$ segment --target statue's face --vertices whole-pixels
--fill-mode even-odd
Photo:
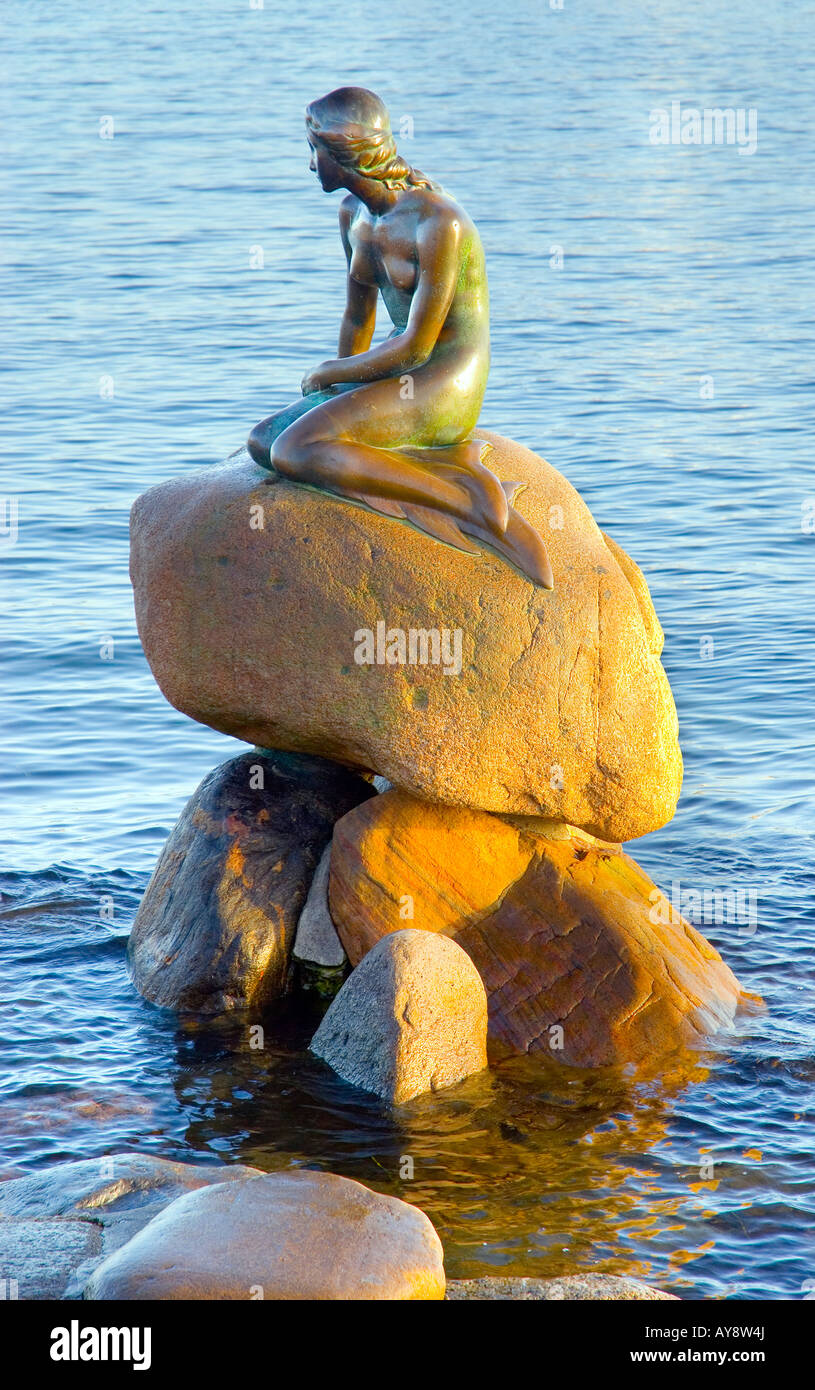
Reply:
[[[316,173],[323,190],[327,192],[334,191],[344,186],[344,172],[341,167],[319,144],[315,143],[309,137],[310,160],[309,167],[311,171]]]

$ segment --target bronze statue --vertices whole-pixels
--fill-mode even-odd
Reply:
[[[482,244],[474,224],[459,205],[398,155],[384,103],[369,90],[346,86],[310,104],[305,114],[311,166],[325,191],[348,190],[339,210],[340,231],[348,265],[346,307],[339,335],[338,356],[309,371],[302,383],[303,398],[256,425],[247,443],[253,460],[294,482],[320,488],[412,524],[442,541],[476,554],[471,538],[489,545],[538,585],[553,588],[552,570],[541,536],[512,505],[521,484],[500,481],[482,460],[490,445],[473,436],[486,386],[489,364],[488,290]],[[371,349],[380,292],[395,329],[384,343]]]

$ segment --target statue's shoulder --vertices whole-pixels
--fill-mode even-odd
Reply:
[[[472,220],[460,204],[442,189],[416,188],[409,191],[411,199],[424,220],[429,221],[441,226],[462,226],[475,230]]]
[[[340,226],[346,230],[350,227],[357,216],[364,211],[364,205],[360,199],[354,194],[348,193],[342,200],[339,206],[339,218]]]

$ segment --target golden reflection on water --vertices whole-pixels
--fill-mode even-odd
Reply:
[[[686,1223],[676,1220],[684,1199],[664,1193],[656,1172],[647,1165],[648,1153],[666,1142],[671,1099],[686,1085],[708,1079],[697,1057],[687,1056],[633,1105],[631,1090],[647,1087],[647,1080],[583,1074],[564,1087],[563,1074],[548,1075],[543,1085],[538,1064],[504,1066],[501,1079],[525,1093],[522,1106],[513,1106],[513,1136],[505,1125],[482,1130],[478,1141],[461,1153],[456,1192],[440,1191],[438,1183],[421,1182],[421,1162],[433,1140],[419,1114],[403,1122],[405,1149],[417,1152],[417,1180],[410,1196],[428,1213],[442,1236],[451,1277],[473,1277],[484,1272],[484,1245],[502,1247],[501,1272],[555,1276],[591,1264],[597,1271],[650,1276],[651,1262],[633,1256],[632,1248],[666,1231],[684,1232]],[[477,1216],[482,1196],[489,1198],[489,1216]],[[677,1249],[672,1262],[678,1265],[694,1255]],[[425,1098],[423,1108],[426,1118],[437,1098]],[[486,1077],[480,1084],[492,1090]]]

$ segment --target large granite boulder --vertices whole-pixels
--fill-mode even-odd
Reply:
[[[509,814],[555,818],[616,842],[643,835],[670,820],[682,781],[674,703],[659,657],[663,638],[642,576],[633,561],[600,531],[580,496],[555,469],[524,447],[487,431],[478,431],[494,445],[488,463],[501,478],[526,483],[517,506],[544,533],[556,580],[553,592],[538,588],[489,550],[467,555],[389,517],[264,472],[243,453],[223,466],[185,474],[144,494],[133,507],[131,568],[139,633],[154,675],[170,702],[196,720],[257,745],[313,753],[373,772],[427,800]]]
[[[423,1093],[442,1090],[487,1067],[487,1001],[483,984],[469,956],[452,939],[410,929],[386,935],[375,945],[345,983],[325,1015],[311,1043],[311,1049],[345,1080],[394,1104],[404,1103]]]
[[[127,1244],[96,1269],[85,1291],[85,1299],[120,1300],[441,1300],[445,1292],[442,1245],[426,1214],[397,1198],[379,1194],[354,1181],[328,1173],[292,1169],[190,1193],[172,1203]]]
[[[237,1008],[262,1007],[287,989],[291,953],[297,925],[317,865],[330,839],[334,822],[363,799],[376,794],[370,784],[353,772],[317,757],[256,751],[220,764],[199,786],[182,813],[163,850],[136,915],[127,951],[135,987],[151,1002],[183,1012],[216,1014]]]
[[[587,1067],[642,1062],[731,1027],[738,1009],[752,1001],[712,945],[673,909],[646,874],[618,845],[601,843],[568,826],[552,827],[548,837],[528,832],[488,813],[431,806],[394,789],[354,809],[334,827],[329,893],[331,915],[352,965],[365,961],[385,936],[409,926],[452,937],[472,959],[487,990],[490,1038],[510,1051],[545,1053],[554,1060]]]

